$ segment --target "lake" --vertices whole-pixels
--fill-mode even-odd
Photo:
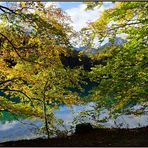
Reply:
[[[40,120],[34,120],[20,119],[20,121],[16,120],[15,118],[11,117],[7,114],[5,117],[5,121],[0,121],[0,142],[11,141],[23,139],[31,139],[40,137],[44,137],[46,135],[37,134],[35,131],[36,128],[40,128],[42,125],[42,121]],[[148,125],[148,112],[147,114],[148,109],[147,107],[145,114],[144,114],[140,116],[129,115],[125,115],[119,116],[115,121],[116,121],[116,125],[115,123],[113,119],[109,119],[108,122],[102,123],[99,124],[106,126],[104,127],[116,127],[120,125],[121,128],[132,128],[146,126]],[[92,108],[94,104],[93,103],[89,103],[86,105],[73,105],[72,108],[74,112],[71,112],[71,108],[66,106],[61,106],[60,109],[55,111],[54,113],[57,118],[60,118],[64,120],[64,124],[68,130],[71,124],[72,126],[72,122],[74,118],[75,117],[79,114],[77,113],[87,108],[88,109],[92,109]],[[107,110],[103,110],[100,115],[99,118],[102,119],[106,117],[108,117],[108,112]],[[88,121],[86,122],[91,122],[93,125],[93,121],[85,119]]]

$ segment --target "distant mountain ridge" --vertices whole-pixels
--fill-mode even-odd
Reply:
[[[77,51],[81,51],[85,54],[95,54],[98,50],[106,47],[113,44],[114,45],[120,46],[126,42],[127,41],[119,37],[118,37],[114,39],[114,43],[108,42],[100,47],[101,48],[87,48],[87,46],[80,47],[78,48],[73,48]]]

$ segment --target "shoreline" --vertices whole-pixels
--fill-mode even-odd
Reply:
[[[70,136],[60,137],[53,138],[49,139],[43,139],[41,138],[26,140],[12,141],[0,143],[0,146],[21,146],[25,147],[36,146],[78,146],[148,146],[148,126],[145,127],[129,129],[109,128],[91,129],[93,130],[83,133],[76,134],[78,133],[76,133]]]

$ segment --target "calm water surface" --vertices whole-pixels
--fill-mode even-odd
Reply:
[[[5,118],[5,121],[0,121],[0,142],[10,141],[14,140],[27,139],[31,139],[39,137],[43,137],[45,135],[37,134],[35,131],[35,129],[40,128],[42,125],[43,124],[41,120],[34,120],[20,119],[20,121],[19,121],[14,118],[7,115]],[[116,125],[113,123],[115,123],[113,119],[109,119],[108,122],[104,123],[99,123],[107,127],[117,127],[119,124],[121,128],[129,128],[140,127],[148,125],[148,114],[146,113],[140,116],[127,115],[123,115],[117,118],[116,121]],[[64,124],[67,128],[68,127],[72,124],[72,122],[75,116],[77,116],[78,112],[83,110],[87,108],[87,109],[91,109],[91,106],[93,106],[93,103],[90,103],[84,106],[83,105],[73,106],[73,111],[76,113],[72,113],[70,108],[65,106],[61,106],[59,110],[55,111],[55,116],[64,120]],[[104,109],[99,117],[101,119],[108,117],[108,111]],[[92,122],[93,124],[93,121],[89,121],[87,122]]]

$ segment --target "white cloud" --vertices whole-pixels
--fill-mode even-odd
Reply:
[[[74,7],[70,9],[67,9],[66,11],[71,18],[73,22],[72,25],[76,31],[81,31],[79,30],[83,27],[86,27],[87,25],[87,23],[94,21],[100,16],[102,12],[105,8],[106,7],[102,6],[101,7],[100,9],[96,8],[94,10],[86,11],[85,12],[86,5],[82,4],[77,7]]]
[[[0,131],[3,131],[8,130],[14,127],[17,123],[16,121],[8,122],[7,120],[5,124],[0,123]]]
[[[52,5],[56,5],[57,7],[61,7],[60,6],[59,2],[44,2],[45,4],[45,8],[47,8],[51,6]]]
[[[121,33],[116,35],[118,37],[122,37],[120,38],[126,39],[126,38],[128,35],[129,34]]]

